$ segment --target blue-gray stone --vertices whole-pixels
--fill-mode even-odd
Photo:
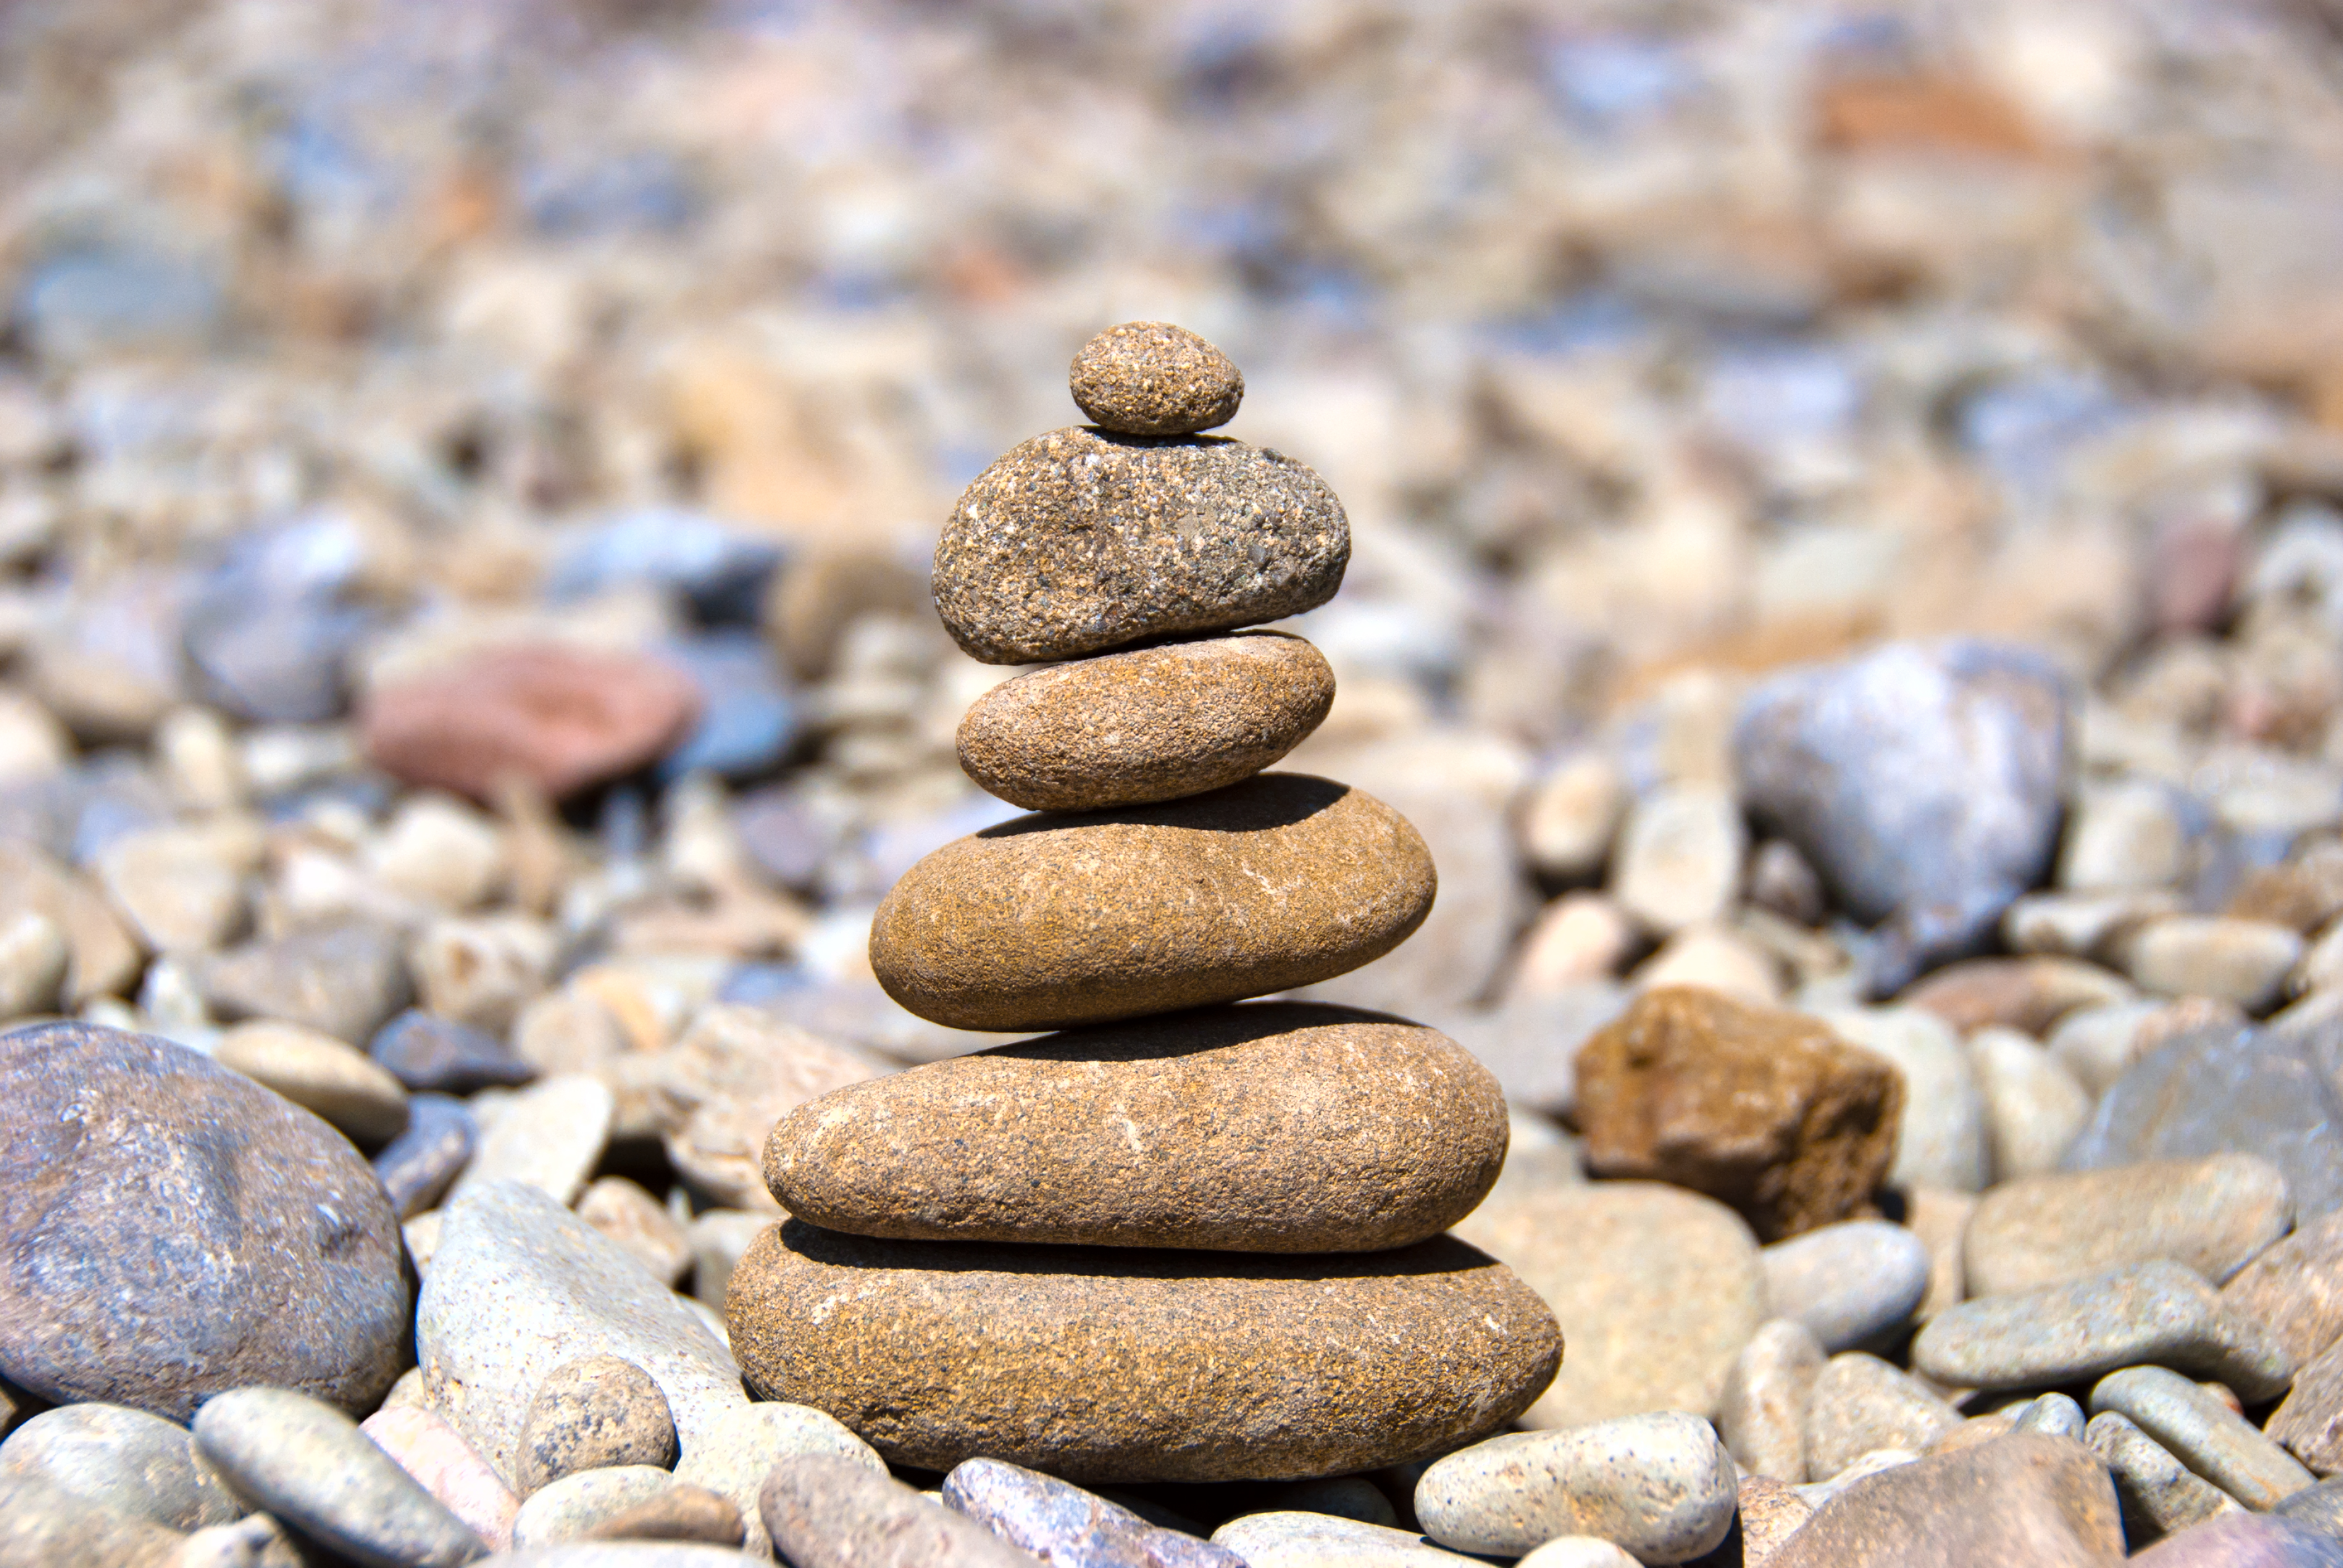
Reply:
[[[569,537],[548,578],[547,594],[557,602],[588,598],[628,585],[649,584],[684,597],[696,617],[706,623],[754,625],[764,584],[781,559],[781,551],[773,542],[739,534],[716,519],[699,513],[669,508],[652,508],[627,513]]]
[[[945,1505],[982,1523],[1004,1540],[1050,1563],[1092,1568],[1244,1568],[1242,1560],[1223,1547],[1151,1524],[1131,1511],[1075,1485],[1005,1462],[976,1458],[960,1463],[946,1477],[941,1493]]]
[[[377,1030],[367,1046],[368,1053],[409,1091],[466,1094],[483,1088],[519,1086],[535,1079],[537,1068],[514,1053],[500,1037],[420,1009],[407,1009]]]
[[[372,1164],[402,1221],[434,1207],[471,1159],[477,1141],[477,1125],[468,1107],[460,1101],[446,1095],[424,1093],[409,1097],[407,1129],[377,1154]]]
[[[669,642],[664,654],[694,679],[703,698],[699,719],[692,731],[658,764],[658,775],[669,780],[702,769],[732,777],[769,771],[788,756],[803,729],[799,709],[765,640],[751,630],[725,629]]]
[[[2006,907],[2045,877],[2056,850],[2069,740],[2066,683],[2047,658],[2030,649],[1956,638],[1930,644],[1898,643],[1838,664],[1790,671],[1762,683],[1744,702],[1733,739],[1744,799],[1754,815],[1805,854],[1846,912],[1878,928],[1864,959],[1866,982],[1875,994],[1889,994],[1930,965],[1973,950],[1988,939]]]
[[[2288,1181],[2298,1223],[2343,1208],[2343,1108],[2328,1070],[2328,1040],[2301,1040],[2247,1026],[2221,1026],[2189,1032],[2163,1045],[2132,1066],[2109,1089],[2061,1163],[2066,1171],[2088,1171],[2233,1151],[2260,1155],[2278,1167]]]

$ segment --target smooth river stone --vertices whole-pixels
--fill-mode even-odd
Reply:
[[[245,1512],[210,1467],[196,1457],[186,1428],[148,1412],[116,1405],[84,1402],[42,1412],[11,1432],[0,1447],[0,1473],[30,1476],[123,1514],[173,1530],[188,1531],[232,1522]]]
[[[876,978],[906,1010],[948,1027],[1000,1031],[1063,1028],[1240,1000],[1326,980],[1374,960],[1406,940],[1430,910],[1437,880],[1428,849],[1406,819],[1363,792],[1302,774],[1268,774],[1202,797],[1093,814],[1027,816],[953,842],[921,859],[891,890],[873,920],[870,952]]]
[[[2295,1372],[2294,1362],[2263,1325],[2225,1310],[2220,1297],[2195,1271],[2177,1263],[2158,1261],[2130,1266],[2087,1280],[2021,1295],[2006,1295],[1965,1302],[1931,1319],[1912,1342],[1914,1370],[1946,1386],[1993,1389],[2052,1387],[2077,1383],[2136,1364],[2156,1364],[2221,1382],[2251,1404],[2271,1400],[2286,1391]]]
[[[619,1357],[648,1372],[668,1402],[687,1462],[723,1412],[746,1403],[732,1358],[687,1302],[652,1278],[641,1264],[535,1187],[501,1181],[471,1191],[451,1202],[416,1312],[416,1344],[433,1406],[448,1418],[509,1484],[518,1478],[524,1424],[537,1389],[558,1366],[596,1352]]]
[[[1335,689],[1333,671],[1315,648],[1297,636],[1257,631],[1121,651],[1041,668],[994,687],[973,703],[959,726],[957,745],[962,769],[989,792],[1030,810],[1077,811],[1172,799],[1235,784],[1273,764],[1318,727],[1331,707]]]
[[[971,657],[993,664],[1035,663],[1076,657],[1149,638],[1238,628],[1278,619],[1326,603],[1339,588],[1351,553],[1347,519],[1332,490],[1306,466],[1276,451],[1207,436],[1147,437],[1068,427],[1022,442],[989,466],[964,491],[938,543],[931,578],[937,610],[952,637]]]
[[[2099,1457],[2070,1439],[2013,1433],[1886,1470],[1834,1496],[1766,1561],[1766,1568],[2103,1568],[2122,1557],[2124,1546],[2117,1500]]]
[[[1718,1416],[1719,1432],[1744,1473],[1796,1485],[1807,1482],[1805,1424],[1815,1382],[1825,1366],[1824,1353],[1812,1332],[1799,1321],[1779,1317],[1764,1323],[1737,1357],[1727,1380]]]
[[[759,1513],[779,1556],[796,1568],[1032,1568],[1035,1559],[997,1537],[980,1524],[934,1502],[889,1476],[869,1471],[849,1458],[808,1453],[778,1462],[760,1489]]]
[[[2293,1211],[2287,1181],[2277,1166],[2252,1154],[2225,1153],[2195,1160],[2149,1161],[2097,1171],[2051,1173],[2006,1181],[1984,1193],[1965,1231],[1964,1252],[1967,1289],[1976,1297],[2030,1292],[2093,1276],[2131,1263],[2165,1260],[2183,1263],[2218,1285],[2288,1231]]]
[[[2124,1415],[2110,1410],[2090,1419],[2085,1432],[2085,1442],[2107,1462],[2119,1498],[2127,1539],[2136,1544],[2190,1527],[2219,1514],[2240,1511],[2241,1503],[2187,1468],[2182,1462]]]
[[[2112,1412],[2122,1414],[2197,1473],[2255,1511],[2266,1511],[2286,1497],[2312,1485],[2316,1478],[2275,1442],[2235,1412],[2223,1399],[2192,1381],[2160,1366],[2136,1366],[2111,1374],[2094,1386],[2088,1402],[2093,1415]]]
[[[887,1465],[871,1448],[826,1412],[792,1403],[761,1401],[743,1404],[720,1414],[673,1472],[678,1482],[705,1489],[730,1500],[740,1512],[745,1531],[744,1548],[755,1556],[770,1556],[770,1543],[759,1507],[759,1493],[766,1478],[783,1458],[809,1452],[843,1456],[882,1476]]]
[[[1764,1249],[1762,1255],[1771,1311],[1805,1324],[1825,1352],[1846,1350],[1908,1322],[1924,1299],[1930,1281],[1930,1260],[1926,1245],[1909,1230],[1884,1221],[1860,1220],[1827,1226]]]
[[[1464,1050],[1434,1030],[1342,1008],[1262,1003],[1058,1035],[932,1064],[836,1091],[789,1115],[767,1143],[767,1181],[789,1213],[828,1229],[890,1238],[1223,1249],[1253,1252],[1357,1252],[1402,1246],[1438,1233],[1470,1212],[1494,1182],[1507,1146],[1507,1114],[1498,1082]]]
[[[978,1458],[961,1463],[944,1479],[940,1499],[946,1506],[980,1523],[1002,1539],[1051,1563],[1080,1563],[1084,1568],[1247,1568],[1243,1562],[1223,1547],[1151,1524],[1130,1510],[1071,1483],[996,1460]]]
[[[733,1347],[755,1395],[825,1409],[896,1463],[946,1470],[970,1457],[994,1457],[1078,1482],[1291,1480],[1422,1460],[1505,1425],[1543,1392],[1562,1356],[1561,1336],[1544,1303],[1509,1271],[1451,1236],[1344,1260],[869,1240],[790,1221],[758,1239],[734,1271],[729,1312]]]
[[[1414,1508],[1427,1535],[1443,1544],[1463,1552],[1520,1554],[1562,1535],[1593,1535],[1616,1543],[1647,1563],[1680,1563],[1717,1547],[1732,1524],[1738,1499],[1735,1464],[1706,1420],[1679,1412],[1658,1412],[1617,1418],[1566,1431],[1504,1434],[1442,1458],[1425,1471],[1414,1492]]]
[[[1222,426],[1234,416],[1244,392],[1243,376],[1221,350],[1193,332],[1168,322],[1133,321],[1111,327],[1088,341],[1071,362],[1069,386],[1075,403],[1098,424],[1110,431],[1157,436],[1192,433]]]
[[[401,1370],[409,1304],[397,1221],[374,1174],[346,1139],[317,1117],[191,1050],[154,1037],[61,1022],[0,1036],[0,1375],[52,1402],[115,1402],[185,1422],[206,1395],[260,1382],[296,1388],[352,1411],[372,1410]]]
[[[1285,1511],[1246,1514],[1223,1524],[1212,1536],[1212,1543],[1238,1554],[1252,1568],[1447,1568],[1487,1560],[1450,1552],[1411,1532],[1324,1514]]]
[[[2329,1214],[2299,1227],[2238,1271],[2221,1290],[2227,1306],[2269,1326],[2298,1362],[2308,1362],[2343,1338],[2343,1214]]]
[[[1509,1265],[1553,1310],[1572,1352],[1550,1389],[1527,1411],[1526,1424],[1542,1428],[1566,1427],[1664,1407],[1708,1415],[1717,1409],[1734,1361],[1766,1316],[1757,1242],[1742,1219],[1722,1203],[1665,1184],[1614,1181],[1500,1194],[1457,1225],[1456,1235]]]

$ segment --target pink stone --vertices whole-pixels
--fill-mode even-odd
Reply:
[[[633,770],[666,753],[688,733],[701,707],[697,686],[680,671],[649,658],[546,645],[506,648],[478,654],[456,665],[384,686],[369,697],[359,718],[367,753],[376,765],[412,786],[445,789],[488,800],[505,777],[518,775],[557,799]]]
[[[486,1462],[449,1422],[434,1412],[416,1405],[382,1409],[360,1423],[360,1430],[428,1492],[479,1535],[496,1552],[508,1551],[519,1501]]]

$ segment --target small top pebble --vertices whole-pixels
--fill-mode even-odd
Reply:
[[[1221,351],[1192,331],[1165,322],[1131,322],[1113,327],[1093,337],[1076,355],[1070,368],[1070,389],[1075,402],[1098,425],[1111,431],[1148,436],[1168,436],[1202,431],[1226,424],[1236,414],[1244,391],[1242,373]]]

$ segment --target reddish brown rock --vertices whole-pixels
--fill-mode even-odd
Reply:
[[[1111,653],[1038,669],[992,689],[971,706],[958,729],[958,752],[964,771],[992,794],[1031,810],[1087,810],[1172,799],[1232,785],[1271,766],[1315,729],[1332,706],[1335,678],[1322,656],[1304,639],[1273,632],[1251,632]]]
[[[2028,1433],[2014,1433],[1878,1473],[1833,1497],[1768,1560],[1768,1568],[2098,1568],[2120,1561],[2125,1552],[2117,1497],[2104,1463],[2090,1450],[2069,1439]]]
[[[765,1149],[766,1180],[786,1211],[814,1224],[868,1236],[1303,1252],[1375,1251],[1434,1236],[1472,1211],[1493,1184],[1507,1145],[1506,1109],[1497,1081],[1458,1045],[1432,1030],[1342,1008],[1263,1002],[1062,1034],[939,1062],[834,1091],[797,1110],[774,1128]]]
[[[1698,988],[1674,987],[1649,991],[1583,1048],[1577,1059],[1577,1110],[1589,1168],[1600,1175],[1654,1178],[1710,1194],[1743,1211],[1763,1240],[1773,1241],[1846,1218],[1877,1189],[1895,1154],[1905,1095],[1902,1075],[1879,1057],[1845,1043],[1823,1024],[1798,1013],[1748,1005]]]
[[[1187,800],[1075,816],[1031,815],[956,841],[923,859],[894,886],[873,919],[870,952],[876,978],[906,1010],[953,1028],[1001,1031],[1060,1029],[1240,1000],[1328,980],[1380,957],[1412,934],[1431,909],[1436,879],[1424,841],[1402,816],[1362,791],[1307,775],[1272,773]]]
[[[486,801],[505,777],[518,776],[553,798],[565,797],[645,765],[675,746],[697,719],[700,704],[697,688],[683,673],[648,658],[550,646],[508,648],[478,654],[455,666],[385,686],[370,695],[360,718],[366,752],[374,764],[412,786],[450,789]]]
[[[989,1455],[1076,1482],[1294,1479],[1351,1473],[1430,1458],[1505,1426],[1544,1390],[1561,1359],[1562,1340],[1551,1312],[1512,1271],[1450,1236],[1393,1251],[1339,1258],[866,1240],[789,1221],[756,1240],[733,1273],[727,1312],[733,1350],[756,1397],[809,1405],[833,1415],[893,1462],[946,1471],[967,1458]]]

